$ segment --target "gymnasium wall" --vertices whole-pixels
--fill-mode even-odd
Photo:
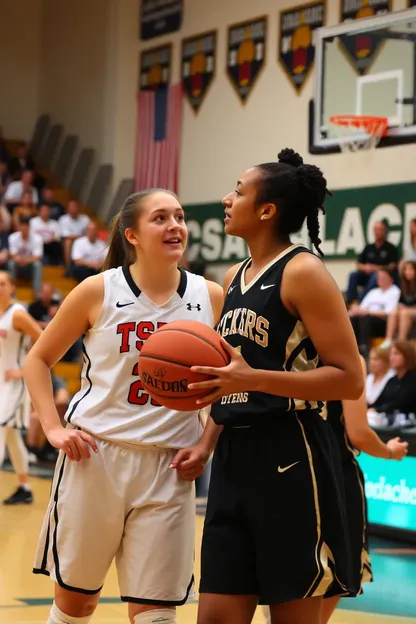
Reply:
[[[39,112],[41,23],[42,0],[0,0],[1,32],[0,73],[1,94],[0,101],[0,123],[5,137],[30,139]]]

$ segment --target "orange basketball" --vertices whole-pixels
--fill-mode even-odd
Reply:
[[[173,321],[161,327],[148,338],[144,344],[140,353],[138,368],[141,382],[148,393],[160,404],[166,407],[180,411],[190,411],[200,409],[196,401],[208,393],[187,389],[190,383],[207,380],[210,376],[190,372],[190,367],[195,366],[225,367],[229,362],[229,356],[222,346],[220,336],[215,330],[204,324],[196,321]]]

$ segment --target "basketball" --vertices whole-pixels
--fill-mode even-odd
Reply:
[[[209,376],[191,372],[190,367],[197,366],[225,367],[229,362],[229,356],[222,346],[220,336],[215,330],[204,324],[196,321],[173,321],[160,328],[147,339],[142,348],[139,359],[138,370],[143,386],[153,399],[165,407],[179,411],[190,411],[200,409],[196,401],[208,393],[188,389],[189,384],[206,380],[210,378]]]

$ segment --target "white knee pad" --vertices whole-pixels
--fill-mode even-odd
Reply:
[[[54,603],[51,609],[50,616],[46,624],[89,624],[93,614],[85,617],[76,617],[65,615]]]
[[[176,624],[176,613],[175,609],[169,608],[164,609],[159,609],[149,610],[142,613],[138,614],[134,617],[134,624]]]
[[[265,619],[264,620],[264,624],[271,624],[271,622],[270,607],[267,605],[263,605],[262,607],[262,611]]]

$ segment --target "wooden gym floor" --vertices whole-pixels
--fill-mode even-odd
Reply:
[[[34,552],[40,527],[49,496],[50,480],[43,478],[31,478],[35,501],[32,506],[0,507],[0,624],[46,624],[52,600],[53,584],[47,577],[35,576],[31,573]],[[365,595],[357,599],[344,600],[342,608],[336,612],[331,624],[416,624],[416,551],[405,546],[374,543],[372,549],[372,558],[376,579],[371,586],[366,585]],[[113,567],[108,576],[97,611],[92,621],[98,624],[127,624],[126,607],[119,600],[115,571]],[[178,609],[178,624],[196,624],[197,604],[190,604]],[[0,471],[0,500],[9,495],[16,486],[14,474]],[[197,535],[196,551],[198,556],[204,515],[196,515]],[[255,624],[264,622],[259,609],[254,620]],[[197,557],[196,574],[199,577],[199,557]]]

